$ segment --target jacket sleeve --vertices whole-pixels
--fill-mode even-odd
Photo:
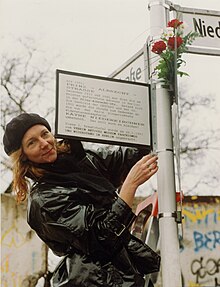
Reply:
[[[123,182],[131,168],[137,161],[150,152],[149,147],[143,148],[134,148],[122,146],[105,145],[101,144],[97,144],[97,149],[95,149],[93,144],[92,148],[85,145],[85,148],[79,140],[69,139],[68,142],[70,146],[72,155],[76,157],[78,164],[82,171],[84,171],[98,175],[98,174],[103,176],[109,180],[116,188],[120,186]]]
[[[131,168],[135,163],[145,155],[149,153],[149,150],[144,148],[140,149],[118,146],[101,146],[96,150],[86,150],[87,155],[89,158],[100,172],[104,176],[116,187],[119,187],[123,182]]]
[[[120,198],[117,196],[110,207],[106,209],[95,208],[94,204],[83,205],[75,199],[70,199],[70,193],[64,188],[55,186],[53,191],[51,186],[50,190],[38,190],[32,198],[28,214],[28,223],[37,233],[40,238],[58,255],[65,255],[75,250],[98,257],[112,256],[116,252],[121,249],[125,241],[130,239],[130,234],[128,229],[134,220],[135,216],[129,206]]]

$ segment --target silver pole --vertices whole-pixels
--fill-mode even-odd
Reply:
[[[182,287],[181,278],[181,274],[179,248],[178,233],[176,218],[176,192],[174,168],[173,140],[172,131],[172,122],[171,113],[172,99],[167,89],[161,85],[162,84],[155,79],[156,83],[156,126],[157,132],[156,147],[158,154],[158,163],[159,169],[157,174],[159,213],[158,211],[159,219],[160,245],[161,257],[162,285],[164,287]],[[162,29],[166,27],[167,23],[166,14],[167,8],[164,0],[149,0],[151,37],[153,39],[160,37]],[[156,63],[150,65],[154,68]],[[151,54],[150,59],[153,58]]]

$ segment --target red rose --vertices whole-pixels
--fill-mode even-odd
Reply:
[[[182,22],[177,19],[172,19],[174,20],[169,21],[167,27],[177,28],[179,26],[183,23],[184,22]]]
[[[183,39],[179,36],[176,37],[170,37],[168,40],[167,44],[170,49],[173,50],[175,49],[175,44],[177,49],[183,42]],[[176,45],[175,43],[176,41]]]
[[[156,53],[157,54],[161,54],[166,48],[166,43],[164,41],[160,40],[160,41],[155,42],[152,48],[152,52]]]

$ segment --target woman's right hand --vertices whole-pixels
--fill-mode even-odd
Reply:
[[[138,186],[144,183],[156,173],[158,169],[157,161],[158,157],[155,155],[150,154],[145,156],[140,160],[132,167],[125,180],[123,184],[119,195],[130,207],[132,206],[136,190],[137,190]]]

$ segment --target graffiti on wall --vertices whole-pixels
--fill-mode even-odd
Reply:
[[[216,286],[220,285],[220,282],[218,282],[218,278],[216,277],[219,273],[220,269],[220,259],[218,259],[208,258],[204,260],[203,256],[199,259],[194,259],[191,264],[191,272],[194,276],[195,274],[196,283],[198,283],[200,282],[207,277],[214,276],[215,278],[214,277],[215,284],[219,284],[218,285],[214,285],[212,286]]]
[[[207,200],[200,201],[201,197],[198,197],[196,201],[188,201],[184,204],[183,209],[184,220],[183,227],[183,235],[181,255],[181,264],[185,287],[220,287],[220,218],[219,199],[217,196],[215,201],[210,202],[210,198],[205,197]]]
[[[26,209],[20,205],[17,205],[14,198],[5,195],[1,195],[2,206],[1,207],[2,222],[1,243],[1,287],[24,287],[24,280],[31,274],[38,273],[43,269],[45,272],[46,253],[41,241],[29,227],[26,221]]]

